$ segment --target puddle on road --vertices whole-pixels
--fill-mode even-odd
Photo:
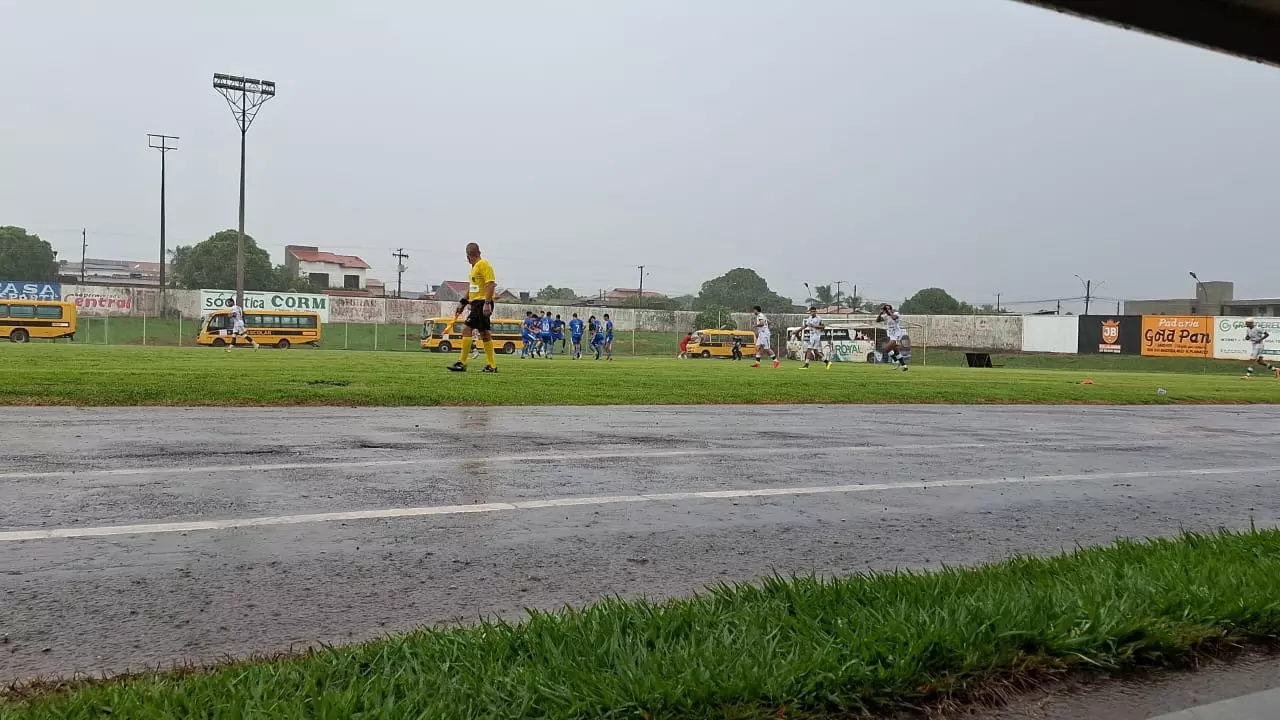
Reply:
[[[1142,720],[1235,697],[1280,687],[1280,652],[1252,652],[1226,660],[1207,660],[1197,670],[1157,671],[1123,679],[1099,679],[1087,681],[1068,681],[1016,696],[1001,708],[974,708],[933,716],[937,720],[1078,720],[1084,718],[1105,718],[1109,720]]]

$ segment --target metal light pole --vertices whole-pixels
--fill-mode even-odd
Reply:
[[[262,104],[276,94],[276,84],[272,81],[214,73],[213,85],[227,100],[241,133],[238,237],[236,260],[236,291],[237,305],[243,308],[244,278],[244,228],[245,206],[245,160],[246,134]]]
[[[1196,315],[1200,314],[1201,307],[1199,306],[1201,293],[1203,293],[1205,305],[1208,303],[1208,294],[1207,289],[1199,279],[1196,272],[1192,271],[1188,273],[1195,281],[1197,285],[1197,305],[1193,310],[1192,314]],[[1206,351],[1202,364],[1202,373],[1207,375],[1208,361],[1209,357],[1213,352],[1211,345]],[[1210,320],[1210,326],[1212,327],[1214,321]],[[1217,316],[1217,313],[1212,314]]]
[[[1196,273],[1193,271],[1188,274],[1196,281],[1197,287],[1197,304],[1192,313],[1194,315],[1200,314],[1200,296],[1203,294],[1205,304],[1208,305],[1208,296],[1207,289],[1199,279]],[[1218,313],[1212,313],[1215,315]]]
[[[632,355],[635,356],[635,337],[636,325],[638,325],[640,316],[639,311],[643,306],[643,286],[645,274],[645,265],[638,265],[639,275],[639,284],[637,300],[637,311],[632,323],[631,341],[632,349]]]
[[[1092,291],[1094,288],[1092,280],[1086,280],[1077,274],[1073,275],[1081,282],[1085,291],[1084,302],[1084,314],[1088,315],[1090,305],[1092,297]],[[1103,283],[1099,282],[1097,287],[1101,287]]]
[[[167,152],[178,148],[167,143],[171,140],[176,140],[180,137],[160,134],[148,134],[148,141],[149,147],[160,151],[161,155],[160,215],[160,241],[159,254],[160,258],[159,279],[160,294],[159,299],[159,314],[163,316],[165,308],[166,266],[166,161]]]

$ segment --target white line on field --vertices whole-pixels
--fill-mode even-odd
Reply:
[[[556,498],[513,502],[382,509],[215,520],[0,532],[0,542],[48,539],[83,538],[202,531],[218,531],[240,528],[394,518],[520,511],[577,506],[598,506],[628,503],[724,499],[825,494],[839,494],[896,490],[1109,480],[1245,474],[1262,474],[1280,471],[1280,466],[1229,467],[1093,473],[902,482],[797,487],[675,492],[610,496]]]
[[[429,456],[412,459],[333,461],[254,464],[250,457],[242,464],[224,465],[159,466],[124,468],[94,468],[0,473],[0,482],[61,477],[96,477],[129,476],[263,472],[295,470],[323,470],[421,466],[475,462],[495,465],[540,462],[562,462],[565,456],[538,453],[499,455],[478,458]],[[999,442],[923,444],[767,447],[728,447],[658,450],[636,448],[588,453],[573,453],[572,460],[645,459],[721,456],[762,456],[788,454],[875,452],[883,451],[896,453],[941,450],[1023,447],[1036,450],[1085,447],[1095,449],[1112,446],[1131,447],[1133,442],[1069,442],[997,441]]]

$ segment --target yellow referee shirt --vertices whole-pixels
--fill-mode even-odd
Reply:
[[[486,299],[485,289],[488,283],[496,282],[496,277],[493,269],[488,260],[482,258],[472,265],[469,283],[469,292],[468,299],[472,301]]]

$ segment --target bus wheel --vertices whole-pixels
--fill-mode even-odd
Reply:
[[[224,339],[219,337],[212,340],[212,346],[215,347],[219,347],[219,348],[223,347],[227,344]]]
[[[290,348],[290,341],[287,339],[280,339],[276,344],[277,349],[286,350]]]
[[[705,359],[707,359],[711,358],[711,354],[709,350],[703,350],[701,353],[701,357]]]
[[[875,363],[877,358],[875,352],[869,352],[866,357],[866,363]]]
[[[28,331],[22,328],[17,328],[12,331],[10,335],[10,341],[14,343],[26,343],[29,339],[29,335]]]
[[[514,343],[508,342],[504,344],[502,349],[504,354],[510,355],[514,355],[516,351],[516,347]]]
[[[445,341],[440,343],[438,350],[441,353],[447,354],[453,351],[452,345],[447,341]]]

